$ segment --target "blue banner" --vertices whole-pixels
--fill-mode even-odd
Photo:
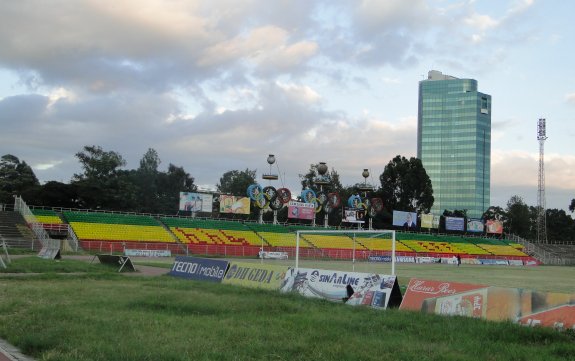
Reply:
[[[464,218],[454,217],[445,217],[445,228],[446,230],[459,231],[464,231]]]
[[[195,280],[215,282],[221,282],[227,269],[229,262],[222,260],[209,259],[181,256],[176,257],[169,275]]]
[[[391,262],[392,260],[391,256],[369,256],[369,262]]]

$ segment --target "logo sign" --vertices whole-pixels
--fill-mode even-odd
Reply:
[[[134,249],[125,249],[123,253],[127,256],[148,257],[171,257],[171,251],[169,250],[154,250]]]
[[[197,258],[193,257],[179,256],[176,258],[169,275],[195,280],[215,282],[221,282],[227,269],[229,262],[221,260]]]
[[[315,216],[315,203],[308,203],[293,201],[288,202],[288,218],[300,219],[313,220]]]
[[[361,208],[362,209],[354,208],[346,208],[344,212],[345,212],[345,222],[352,223],[365,223],[364,219],[365,215],[365,209]]]
[[[253,263],[231,262],[227,272],[223,281],[223,283],[259,288],[272,289],[279,290],[282,282],[285,277],[288,267],[284,266],[260,264]]]
[[[395,276],[354,272],[346,272],[330,270],[325,270],[301,268],[297,270],[290,268],[281,286],[280,291],[285,292],[296,292],[304,296],[315,298],[321,298],[333,301],[342,302],[345,298],[347,304],[354,305],[366,305],[377,308],[385,308],[389,306],[397,306],[401,301],[401,293]],[[354,292],[349,299],[347,291],[348,285],[352,287]]]
[[[390,262],[392,261],[392,257],[390,256],[369,256],[369,262]]]
[[[185,192],[180,192],[180,198],[179,209],[180,211],[203,212],[212,212],[212,206],[213,198],[212,194],[199,193]]]

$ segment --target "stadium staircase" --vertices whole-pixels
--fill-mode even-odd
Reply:
[[[33,249],[36,250],[40,250],[41,244],[36,239],[33,232],[29,228],[25,219],[19,212],[11,211],[0,211],[0,236],[4,238],[8,247]]]

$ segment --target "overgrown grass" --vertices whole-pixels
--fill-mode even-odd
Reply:
[[[40,360],[386,360],[573,360],[575,356],[575,336],[548,329],[531,329],[507,323],[496,323],[460,317],[445,317],[393,310],[379,311],[362,307],[354,307],[274,292],[248,289],[226,285],[197,282],[166,276],[149,278],[114,275],[107,279],[51,275],[48,280],[31,277],[0,279],[0,336]]]

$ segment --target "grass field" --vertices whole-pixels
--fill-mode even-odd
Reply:
[[[575,360],[575,333],[545,329],[533,329],[506,323],[497,323],[461,317],[446,317],[394,310],[381,311],[266,291],[192,281],[167,276],[155,277],[127,277],[101,265],[65,259],[61,263],[33,258],[14,259],[12,266],[33,274],[0,276],[0,336],[40,360],[387,360]],[[471,282],[565,292],[573,292],[574,269],[561,267],[506,268],[482,266],[414,265],[400,264],[396,270],[402,285],[411,277]],[[319,266],[315,261],[312,267],[351,269],[350,262],[325,262]],[[383,273],[389,273],[389,265],[361,264],[355,264],[356,271],[374,271],[373,267],[381,267]],[[165,267],[170,261],[155,261]],[[300,267],[311,266],[302,261]]]

